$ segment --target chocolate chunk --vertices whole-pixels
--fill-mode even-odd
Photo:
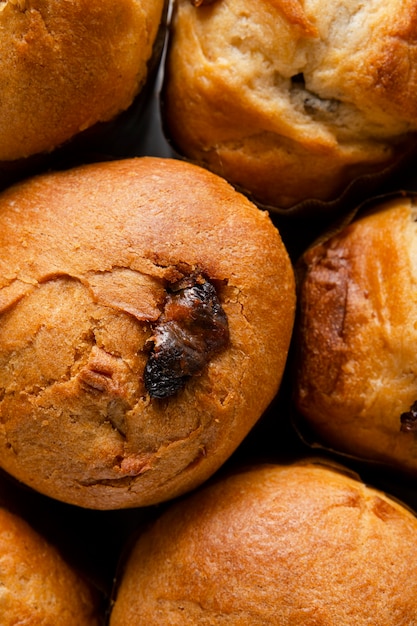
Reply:
[[[401,423],[401,429],[400,427],[401,432],[408,432],[417,433],[417,401],[415,401],[411,407],[409,411],[402,413],[400,417]]]
[[[173,395],[183,387],[190,376],[199,375],[212,356],[228,344],[229,334],[227,317],[219,302],[215,288],[212,283],[200,275],[187,278],[172,286],[166,300],[164,310],[155,327],[152,339],[153,348],[145,368],[144,377],[145,387],[152,398],[165,398]]]

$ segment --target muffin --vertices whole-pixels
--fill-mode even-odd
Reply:
[[[342,625],[412,626],[417,610],[417,519],[406,507],[355,478],[334,468],[307,460],[295,465],[260,465],[225,478],[172,505],[146,531],[141,533],[131,549],[121,574],[109,626],[170,625],[227,625],[338,626]]]
[[[0,612],[2,625],[24,624],[28,626],[98,626],[103,623],[100,613],[99,597],[95,590],[66,562],[54,546],[49,543],[22,518],[1,505],[0,510]]]
[[[417,304],[416,297],[417,265],[417,201],[414,194],[395,194],[375,201],[374,207],[328,239],[312,247],[303,255],[299,299],[299,318],[297,324],[297,340],[295,402],[300,415],[299,424],[313,441],[355,457],[386,463],[417,475],[417,416],[415,403],[417,399],[417,361],[414,347],[417,340]]]
[[[0,466],[22,482],[53,498],[85,507],[104,509],[149,505],[176,496],[200,484],[228,458],[275,397],[281,382],[293,326],[295,303],[294,272],[282,239],[269,217],[219,177],[199,167],[176,160],[144,157],[87,165],[30,179],[4,191],[0,198]]]
[[[2,96],[0,100],[0,171],[13,171],[12,164],[18,164],[32,156],[51,152],[91,128],[112,121],[129,108],[141,92],[147,81],[159,29],[164,30],[163,20],[165,0],[121,0],[116,3],[109,0],[77,0],[70,2],[59,0],[2,0],[0,4],[0,82],[2,86]]]
[[[171,32],[162,105],[166,135],[180,154],[223,176],[264,205],[285,210],[307,200],[335,202],[352,183],[363,176],[369,181],[383,171],[390,170],[414,146],[417,127],[417,67],[415,6],[413,0],[369,3],[306,0],[302,3],[293,1],[217,0],[213,2],[176,0]]]

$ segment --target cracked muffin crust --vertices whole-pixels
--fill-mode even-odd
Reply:
[[[148,64],[163,14],[164,0],[76,0],[70,2],[59,0],[3,0],[0,3],[0,83],[2,87],[0,102],[0,163],[12,161],[51,151],[97,123],[111,121],[121,112],[127,110],[146,82],[148,71]]]
[[[211,3],[176,0],[167,59],[163,103],[164,123],[167,136],[179,153],[223,176],[262,203],[285,209],[307,199],[335,200],[352,180],[363,174],[373,174],[390,166],[415,138],[417,127],[417,62],[415,42],[417,25],[415,0],[385,2],[381,1],[335,0],[326,3],[321,0],[217,0]]]
[[[399,503],[341,471],[307,459],[303,464],[259,466],[218,481],[170,507],[150,528],[139,536],[121,573],[109,626],[157,626],[161,624],[197,626],[229,625],[240,626],[252,625],[321,626],[354,624],[358,626],[409,626],[414,623],[417,607],[417,518]]]
[[[270,218],[220,178],[199,167],[171,159],[139,158],[87,166],[34,178],[4,191],[0,199],[0,467],[35,489],[60,500],[92,508],[113,508],[146,505],[172,497],[200,484],[227,459],[272,400],[280,384],[292,330],[295,301],[293,269],[281,239]],[[167,395],[172,369],[183,378]],[[156,390],[144,380],[147,367]]]

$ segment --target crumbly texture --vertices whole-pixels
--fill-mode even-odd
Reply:
[[[171,507],[150,529],[141,534],[132,550],[120,580],[109,626],[193,625],[273,626],[335,626],[353,624],[360,626],[412,626],[417,610],[417,519],[408,509],[345,473],[307,460],[304,464],[284,466],[260,466],[228,478]]]
[[[417,339],[417,303],[415,295],[417,279],[417,206],[414,198],[405,196],[381,204],[368,216],[360,218],[324,243],[314,246],[303,257],[304,275],[300,289],[300,312],[297,333],[299,347],[297,357],[296,403],[301,414],[312,429],[315,441],[355,456],[387,462],[417,474],[417,441],[415,433],[401,431],[401,414],[408,411],[417,399],[417,360],[415,347]]]
[[[176,0],[164,92],[164,120],[167,135],[180,153],[220,174],[253,195],[258,201],[285,209],[306,199],[334,200],[359,175],[377,172],[393,164],[417,129],[417,52],[414,43],[417,32],[415,0],[384,2],[380,0],[361,2],[354,0],[304,0],[217,0],[209,5],[194,6],[191,0]]]
[[[164,0],[75,0],[70,2],[59,0],[2,0],[0,6],[0,161],[10,161],[50,151],[97,123],[111,120],[128,108],[145,83],[148,70],[147,66],[162,17]]]
[[[98,595],[63,559],[57,550],[27,524],[23,519],[0,507],[0,613],[2,626],[14,626],[21,623],[30,626],[99,626],[102,622],[99,612]]]
[[[81,167],[70,171],[45,175],[9,189],[0,198],[0,465],[20,480],[53,497],[90,508],[114,508],[150,504],[176,495],[200,484],[226,460],[271,402],[279,387],[293,327],[295,292],[293,268],[279,234],[269,217],[220,178],[196,166],[171,159],[137,158]],[[228,321],[229,339],[225,348],[211,356],[207,365],[170,398],[150,398],[144,386],[144,374],[155,325],[163,311],[169,285],[197,271],[212,282]]]

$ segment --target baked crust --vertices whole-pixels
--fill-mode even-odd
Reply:
[[[8,0],[0,2],[0,83],[2,87],[0,102],[0,161],[11,161],[50,151],[97,123],[111,120],[129,107],[146,81],[153,45],[161,22],[164,0],[117,0],[78,0],[70,2],[43,0]]]
[[[274,397],[281,381],[293,325],[295,298],[293,267],[277,230],[268,216],[218,177],[198,167],[171,159],[140,158],[92,165],[36,178],[7,190],[0,198],[0,385],[1,392],[0,465],[15,477],[52,497],[90,508],[113,508],[151,504],[191,489],[211,475],[231,454]],[[230,340],[225,348],[212,356],[199,376],[192,376],[180,393],[164,399],[150,398],[144,384],[144,371],[148,358],[154,326],[163,312],[167,286],[198,271],[214,284],[228,321]]]
[[[365,3],[311,0],[300,3],[295,0],[219,0],[207,6],[193,6],[192,0],[176,0],[167,62],[163,108],[166,133],[180,153],[216,172],[253,195],[256,200],[280,208],[288,208],[306,199],[334,200],[359,175],[376,173],[392,165],[417,130],[416,17],[416,0]]]
[[[386,462],[415,473],[417,469],[417,440],[413,433],[401,431],[401,414],[408,411],[417,398],[416,320],[417,316],[415,289],[417,278],[417,245],[416,202],[413,196],[403,195],[379,204],[370,215],[362,217],[326,241],[314,247],[303,256],[304,275],[300,289],[300,311],[297,333],[299,348],[297,359],[296,404],[305,421],[312,427],[315,439],[333,448],[359,457]]]
[[[57,550],[18,516],[1,507],[0,512],[0,546],[1,574],[0,611],[2,624],[9,625],[23,623],[32,626],[55,624],[59,626],[98,626],[103,622],[99,610],[98,595],[63,559]]]
[[[417,609],[417,541],[417,519],[408,509],[352,477],[306,459],[304,464],[284,466],[259,466],[219,481],[171,507],[146,531],[137,539],[121,576],[109,626],[169,624],[173,626],[185,623],[192,625],[247,625],[284,624],[289,626],[343,624],[393,626],[413,624]]]

